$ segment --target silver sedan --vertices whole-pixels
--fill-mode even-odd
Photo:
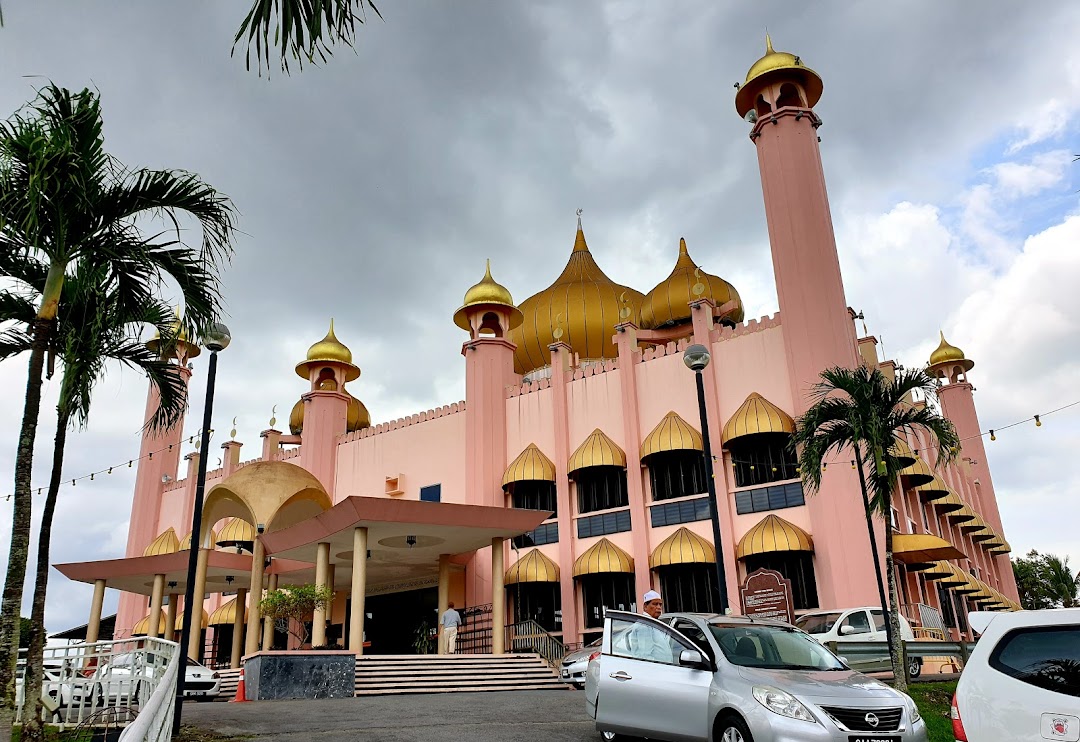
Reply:
[[[607,611],[601,649],[590,658],[586,682],[586,706],[603,738],[611,740],[622,734],[669,741],[748,742],[927,742],[927,730],[912,698],[846,667],[839,659],[805,633],[785,623],[739,617],[698,614],[667,614],[659,621],[637,614]]]

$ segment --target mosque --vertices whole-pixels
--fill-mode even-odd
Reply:
[[[736,287],[700,269],[682,240],[670,274],[645,293],[613,282],[593,259],[580,220],[565,267],[549,287],[517,304],[489,270],[466,293],[453,322],[464,334],[465,400],[379,425],[348,388],[361,374],[350,350],[337,337],[334,324],[294,370],[309,385],[290,413],[288,431],[264,430],[257,457],[241,462],[241,441],[223,443],[223,467],[207,473],[202,531],[191,534],[199,452],[186,455],[186,476],[180,476],[181,426],[143,439],[124,559],[56,565],[66,577],[95,585],[85,639],[100,639],[104,590],[123,591],[112,635],[173,636],[181,625],[190,543],[201,544],[193,595],[203,631],[193,633],[189,654],[235,668],[245,654],[289,645],[251,598],[268,589],[309,583],[332,586],[336,600],[313,617],[311,644],[373,654],[410,652],[449,601],[466,610],[463,651],[504,652],[505,627],[530,620],[568,647],[592,640],[602,629],[604,608],[636,610],[645,591],[658,588],[670,611],[717,611],[719,547],[730,611],[744,611],[739,589],[749,572],[768,567],[790,579],[795,612],[879,604],[857,473],[847,460],[828,465],[819,495],[808,497],[787,442],[823,368],[865,363],[892,377],[896,363],[880,360],[875,337],[860,337],[845,298],[819,149],[821,78],[796,55],[774,51],[771,40],[736,92],[735,105],[757,153],[780,312],[748,321]],[[956,463],[938,468],[933,443],[920,435],[898,442],[895,452],[905,460],[891,521],[903,612],[914,624],[963,635],[969,608],[1018,609],[1018,597],[969,378],[974,362],[942,338],[927,367],[940,381],[939,404],[965,442]],[[711,461],[705,461],[695,373],[684,364],[683,351],[691,344],[705,345],[712,357],[702,374]],[[176,373],[187,381],[200,348],[181,337],[172,348],[152,339],[151,347],[176,360]],[[706,479],[714,477],[720,528],[718,544],[712,529]]]

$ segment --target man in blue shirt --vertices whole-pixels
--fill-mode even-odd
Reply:
[[[448,609],[443,614],[440,621],[443,633],[446,650],[448,654],[456,654],[456,640],[458,628],[463,622],[459,613],[455,610],[453,602],[449,602]]]

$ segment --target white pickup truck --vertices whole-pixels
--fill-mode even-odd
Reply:
[[[887,672],[891,670],[885,627],[885,615],[880,607],[858,607],[845,609],[821,611],[803,614],[796,619],[795,625],[823,644],[835,641],[838,645],[837,654],[843,655],[843,643],[848,642],[882,642],[882,652],[880,657],[871,659],[849,658],[846,664],[861,672]],[[922,669],[922,658],[908,657],[908,674],[912,677],[919,677]],[[899,619],[902,639],[909,641],[915,640],[914,634],[908,621],[901,615]]]

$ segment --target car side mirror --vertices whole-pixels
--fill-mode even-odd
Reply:
[[[697,669],[708,669],[709,665],[698,650],[683,649],[679,656],[679,662],[680,666],[689,667]]]
[[[840,634],[845,636],[850,635],[856,633],[855,627],[851,625],[845,625],[840,628]]]

